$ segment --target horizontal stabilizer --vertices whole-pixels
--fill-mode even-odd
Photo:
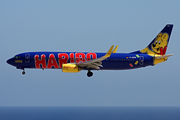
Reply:
[[[168,55],[158,56],[155,56],[156,59],[160,59],[172,56],[174,55],[172,54]]]

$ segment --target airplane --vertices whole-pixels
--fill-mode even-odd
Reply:
[[[14,57],[7,60],[7,63],[17,68],[17,69],[21,69],[23,70],[22,74],[24,75],[25,73],[25,69],[27,68],[42,69],[62,69],[62,72],[72,73],[76,73],[81,71],[82,70],[87,70],[87,76],[89,77],[93,76],[92,70],[126,70],[144,67],[149,66],[153,66],[159,63],[166,61],[169,57],[173,55],[173,54],[166,55],[166,52],[170,37],[173,28],[173,24],[167,24],[161,31],[151,42],[147,47],[141,50],[136,51],[128,53],[116,53],[116,52],[118,48],[118,44],[114,49],[114,45],[111,46],[107,53],[85,52],[27,52],[15,55]]]

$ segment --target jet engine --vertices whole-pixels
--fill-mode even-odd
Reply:
[[[63,64],[62,67],[62,72],[76,73],[81,71],[80,70],[78,66],[79,65],[73,64]]]

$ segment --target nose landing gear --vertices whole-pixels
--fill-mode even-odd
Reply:
[[[25,75],[25,71],[24,68],[22,74]]]
[[[89,69],[87,75],[89,77],[91,77],[93,74]]]

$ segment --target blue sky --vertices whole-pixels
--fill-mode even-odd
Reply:
[[[180,21],[179,10],[180,1],[171,0],[147,1],[138,0],[134,1],[126,0],[93,0],[89,1],[81,0],[58,1],[33,0],[29,1],[13,0],[7,1],[0,1],[0,52],[0,106],[180,106],[180,86],[180,79],[179,70],[180,64],[178,60],[180,59],[179,52],[180,40],[179,42]],[[107,52],[111,45],[119,45],[117,52],[130,52],[145,48],[167,23],[172,23],[174,26],[167,52],[167,54],[174,54],[174,56],[170,57],[167,62],[161,63],[153,67],[148,67],[134,70],[118,71],[94,71],[94,75],[91,79],[86,76],[87,71],[83,71],[79,73],[62,73],[61,70],[45,70],[27,69],[25,77],[20,73],[23,72],[7,64],[5,61],[16,54],[29,51],[72,51]]]

